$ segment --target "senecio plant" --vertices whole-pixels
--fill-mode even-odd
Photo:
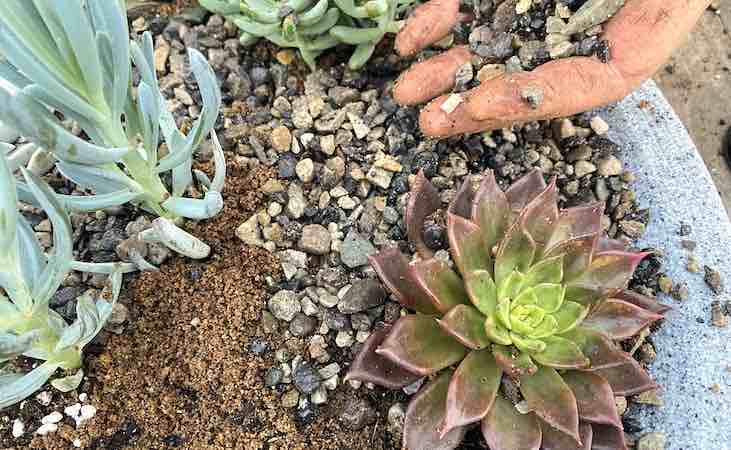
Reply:
[[[503,193],[489,171],[476,192],[466,182],[449,208],[447,226],[451,254],[458,273],[428,250],[421,236],[424,219],[440,207],[440,197],[432,185],[420,173],[407,207],[407,231],[421,258],[411,261],[397,249],[387,249],[371,258],[374,269],[401,304],[417,313],[401,317],[392,327],[373,332],[354,362],[347,377],[395,389],[410,385],[422,377],[434,377],[411,401],[404,424],[404,446],[411,450],[443,450],[458,447],[469,425],[479,423],[490,450],[517,450],[626,449],[622,425],[615,404],[615,395],[633,395],[656,387],[643,368],[614,342],[628,338],[662,317],[667,308],[652,299],[624,290],[636,267],[647,254],[629,252],[622,243],[604,237],[601,225],[602,205],[596,204],[558,210],[555,178],[547,187],[538,169],[525,176]]]
[[[213,129],[222,100],[215,75],[203,56],[197,50],[189,49],[190,68],[198,83],[203,104],[200,115],[186,136],[178,129],[161,93],[154,66],[153,43],[150,33],[144,34],[140,43],[129,41],[125,0],[3,0],[0,4],[0,47],[6,58],[0,65],[0,120],[51,153],[60,172],[81,187],[97,194],[92,196],[58,196],[62,206],[74,211],[93,211],[130,202],[159,217],[142,237],[148,241],[158,241],[191,257],[205,257],[211,249],[174,225],[180,218],[203,219],[216,215],[223,207],[221,192],[225,178],[225,159]],[[195,171],[196,178],[206,192],[202,199],[184,197],[193,182],[192,158],[195,152],[209,133],[212,137],[216,173],[212,181],[202,172]],[[60,124],[58,115],[76,122],[90,141],[78,137]],[[21,182],[17,187],[22,201],[35,202],[28,186]],[[138,85],[132,86],[132,62],[141,76]],[[167,153],[161,150],[159,143],[161,135],[167,145]]]
[[[19,402],[36,392],[58,369],[77,372],[52,380],[51,384],[59,390],[68,391],[75,389],[82,380],[82,350],[97,334],[111,315],[113,304],[119,295],[122,278],[121,271],[112,271],[112,287],[109,301],[103,298],[94,299],[86,294],[77,299],[77,320],[69,326],[58,313],[49,308],[49,301],[73,266],[72,257],[72,231],[69,219],[62,205],[48,186],[35,175],[21,168],[28,190],[47,214],[53,226],[54,250],[48,257],[44,254],[28,221],[18,212],[15,180],[2,148],[0,154],[0,289],[0,363],[4,366],[0,373],[0,409]],[[19,356],[45,361],[25,374],[9,370],[10,363]]]
[[[397,33],[401,27],[397,17],[403,10],[412,4],[414,0],[369,0],[365,2],[357,2],[353,0],[333,0],[334,6],[327,0],[200,0],[200,4],[207,9],[225,16],[242,30],[240,41],[245,45],[251,45],[262,37],[281,47],[297,48],[304,61],[314,71],[316,64],[316,59],[323,51],[341,44],[348,44],[357,46],[349,61],[349,67],[354,70],[361,68],[371,57],[377,45],[387,33]]]

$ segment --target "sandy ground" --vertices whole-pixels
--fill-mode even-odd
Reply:
[[[688,128],[701,153],[712,175],[728,211],[731,215],[731,171],[725,160],[722,152],[725,136],[731,126],[731,36],[728,31],[731,26],[731,1],[723,0],[718,2],[717,11],[708,10],[704,15],[699,25],[686,45],[680,49],[665,68],[655,78],[672,105]]]

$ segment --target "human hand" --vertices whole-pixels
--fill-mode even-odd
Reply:
[[[468,47],[455,47],[444,53],[414,65],[402,75],[394,88],[394,99],[402,105],[416,105],[432,100],[420,113],[420,126],[425,135],[444,137],[508,127],[513,123],[572,115],[622,99],[655,73],[685,39],[712,0],[627,0],[625,6],[605,24],[602,38],[610,41],[612,58],[605,64],[596,57],[574,57],[551,61],[531,71],[508,74],[483,82],[480,86],[463,94],[464,101],[449,115],[440,108],[454,84],[456,71],[472,57]],[[411,55],[448,35],[459,19],[459,0],[432,0],[418,7],[396,38],[396,52],[402,56]],[[520,94],[527,88],[543,90],[544,100],[535,108],[526,102]]]

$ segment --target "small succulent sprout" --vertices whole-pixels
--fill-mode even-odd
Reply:
[[[422,173],[417,176],[407,207],[407,233],[419,256],[412,260],[395,248],[386,249],[370,258],[374,270],[399,303],[417,313],[403,316],[392,326],[373,332],[355,359],[346,378],[360,380],[393,389],[402,388],[422,377],[437,376],[417,393],[407,410],[404,428],[404,446],[411,450],[423,449],[442,450],[457,448],[469,426],[478,423],[491,450],[585,449],[592,448],[626,450],[622,425],[614,401],[615,395],[633,395],[656,387],[644,369],[615,342],[631,337],[661,318],[668,308],[649,297],[625,290],[634,270],[646,254],[630,252],[623,243],[605,238],[601,225],[603,205],[595,204],[559,210],[555,178],[547,186],[540,171],[535,169],[502,192],[492,172],[486,172],[477,191],[466,181],[445,213],[453,266],[435,257],[423,241],[424,219],[441,209],[440,195]],[[507,385],[519,387],[517,394],[503,387]]]
[[[357,46],[349,61],[349,67],[354,70],[361,68],[371,57],[377,45],[387,33],[396,33],[401,28],[397,16],[415,0],[370,0],[361,4],[350,0],[335,0],[335,7],[330,7],[330,0],[289,0],[279,1],[249,0],[201,0],[200,4],[206,9],[225,16],[242,30],[240,41],[244,45],[251,45],[262,37],[281,47],[296,48],[307,65],[314,71],[316,64],[316,59],[322,52],[339,44],[348,44]]]
[[[216,216],[224,206],[221,195],[225,176],[225,158],[213,130],[222,100],[216,77],[211,67],[197,50],[188,49],[190,69],[197,82],[202,101],[201,113],[186,135],[179,130],[160,90],[154,65],[153,40],[148,32],[138,42],[130,40],[123,2],[102,0],[67,0],[56,2],[32,2],[21,0],[0,1],[0,43],[6,58],[0,65],[0,119],[46,151],[33,155],[35,172],[40,172],[55,159],[58,170],[81,188],[94,193],[89,196],[58,196],[62,206],[73,211],[93,211],[132,202],[156,216],[172,220],[183,218],[204,219]],[[192,166],[194,156],[209,134],[212,138],[216,174],[202,199],[185,197],[194,182]],[[88,141],[71,133],[58,118],[58,114],[77,123],[88,137]],[[18,190],[20,199],[33,204],[36,200],[25,183],[19,183]],[[138,85],[132,86],[133,65],[141,77]],[[161,138],[166,142],[168,151],[164,156],[159,153]],[[27,155],[23,154],[16,158],[24,163]]]
[[[18,212],[15,180],[5,155],[0,155],[0,289],[0,362],[4,365],[0,379],[0,409],[24,400],[38,390],[60,369],[71,374],[52,380],[51,384],[64,391],[75,390],[84,375],[81,371],[83,349],[100,331],[111,314],[113,305],[121,290],[122,274],[110,267],[111,291],[96,299],[84,294],[77,299],[77,320],[70,325],[57,313],[49,307],[49,301],[74,265],[72,258],[73,242],[70,221],[61,204],[48,186],[35,175],[25,169],[21,169],[28,188],[48,216],[53,228],[54,249],[49,256],[44,254],[28,221]],[[44,362],[27,373],[13,371],[12,361],[22,356]],[[87,267],[97,267],[91,263]]]

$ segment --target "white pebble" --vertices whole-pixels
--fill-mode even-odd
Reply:
[[[55,433],[58,429],[58,425],[53,423],[42,424],[36,431],[36,434],[43,436],[44,436],[51,433]]]
[[[97,410],[95,406],[86,404],[81,407],[80,415],[81,421],[82,422],[88,420],[92,418],[96,415]]]
[[[447,114],[451,114],[463,101],[462,95],[457,94],[451,94],[442,104],[439,108]]]
[[[590,125],[591,127],[597,135],[605,135],[609,130],[609,126],[606,121],[599,116],[594,116],[590,121]]]
[[[54,411],[41,419],[41,423],[44,424],[56,424],[60,422],[63,418],[63,416],[60,412]]]
[[[77,438],[78,439],[74,439],[72,443],[75,448],[81,448],[82,444],[81,440]]]
[[[68,416],[76,420],[77,417],[79,417],[81,408],[82,405],[80,403],[76,403],[76,404],[69,406],[64,409],[64,413]]]
[[[19,419],[21,418],[16,418],[13,423],[12,428],[12,435],[14,438],[18,438],[22,436],[25,432],[25,424]]]
[[[84,393],[80,393],[78,397],[79,401],[82,402],[82,403],[87,401],[88,399],[88,394]]]
[[[42,405],[44,406],[48,406],[51,402],[52,400],[52,396],[51,392],[47,391],[43,391],[36,396],[36,400]]]

